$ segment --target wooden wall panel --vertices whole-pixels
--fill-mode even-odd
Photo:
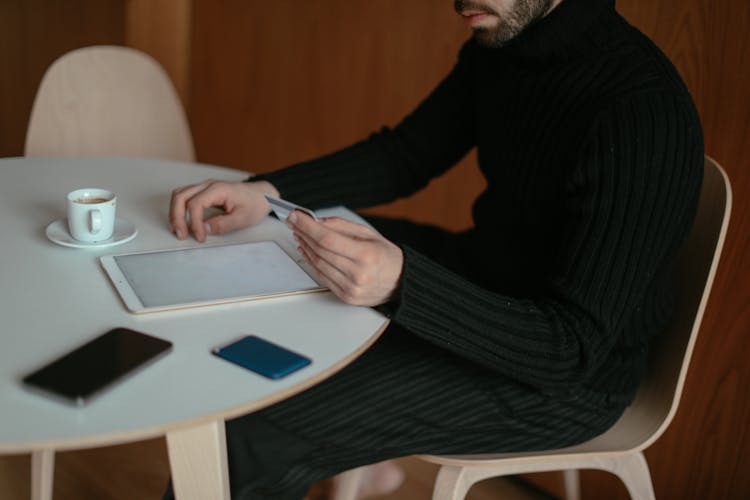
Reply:
[[[397,1],[393,0],[364,1],[332,0],[223,1],[197,0],[193,1],[193,24],[190,115],[200,161],[238,167],[257,172],[264,172],[329,152],[363,138],[386,124],[392,125],[417,105],[450,69],[468,32],[449,5],[428,0]],[[471,160],[432,185],[429,191],[411,200],[378,211],[382,213],[416,213],[416,218],[440,223],[453,228],[468,226],[470,201],[482,186],[476,165]]]
[[[189,103],[189,76],[192,2],[188,0],[127,0],[125,24],[126,32],[126,45],[142,51],[152,56],[160,62],[171,79],[185,108]]]
[[[122,44],[124,40],[124,9],[123,0],[68,0],[64,2],[53,0],[1,0],[0,8],[0,157],[22,155],[26,129],[34,97],[39,83],[46,69],[56,58],[70,50],[87,45],[102,44]]]

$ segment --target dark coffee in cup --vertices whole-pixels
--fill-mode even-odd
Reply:
[[[90,204],[94,204],[103,203],[109,201],[109,199],[100,197],[93,197],[89,198],[79,198],[74,201],[77,203]]]

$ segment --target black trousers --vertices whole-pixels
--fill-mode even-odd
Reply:
[[[612,425],[625,407],[604,395],[579,391],[553,398],[489,370],[478,367],[460,356],[430,344],[392,323],[378,342],[359,358],[334,376],[303,393],[266,409],[226,422],[231,491],[233,499],[302,499],[312,483],[352,468],[386,459],[414,454],[491,453],[555,448],[577,443],[599,434]],[[453,236],[438,229],[396,221],[372,220],[384,235],[430,254],[443,251],[443,246]]]

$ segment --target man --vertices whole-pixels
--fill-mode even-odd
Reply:
[[[238,183],[207,182],[174,190],[170,216],[173,232],[183,240],[190,231],[197,240],[259,222],[270,209],[261,194],[267,192],[313,208],[340,203],[356,209],[412,194],[475,148],[488,186],[473,205],[474,227],[458,234],[402,221],[372,219],[379,232],[337,218],[317,222],[297,211],[289,220],[302,252],[328,287],[346,303],[378,307],[393,319],[387,331],[369,351],[337,375],[288,401],[227,423],[231,484],[236,498],[301,498],[311,482],[357,466],[415,453],[483,453],[555,448],[582,442],[608,429],[632,400],[645,364],[650,339],[666,324],[672,308],[671,275],[673,259],[693,220],[702,175],[703,145],[700,123],[687,89],[663,53],[615,12],[613,0],[456,0],[455,7],[475,33],[462,49],[455,68],[420,106],[393,129],[386,128],[363,141],[331,155]],[[204,207],[224,206],[226,213],[203,221]]]

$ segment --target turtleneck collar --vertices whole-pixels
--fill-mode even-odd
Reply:
[[[615,0],[564,0],[546,16],[527,28],[517,37],[498,50],[525,64],[536,65],[540,64],[547,65],[585,54],[589,50],[597,45],[597,40],[607,36],[606,22],[607,14],[614,14]]]

